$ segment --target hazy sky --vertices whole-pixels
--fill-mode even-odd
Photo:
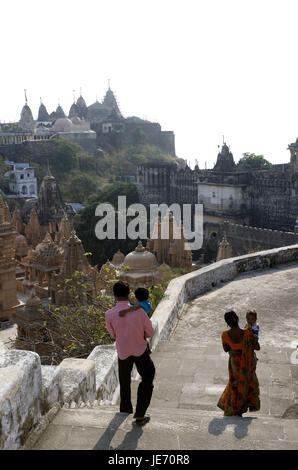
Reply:
[[[192,165],[197,158],[201,167],[214,165],[223,134],[237,162],[244,151],[262,154],[272,162],[279,163],[290,161],[287,145],[298,138],[297,98],[298,78],[297,30],[298,4],[297,0],[111,0],[52,0],[48,3],[37,0],[10,0],[0,4],[1,21],[0,35],[1,58],[0,121],[18,120],[24,101],[24,88],[27,89],[28,102],[36,119],[40,96],[50,113],[57,107],[58,99],[67,114],[73,101],[73,89],[79,97],[80,86],[87,105],[103,98],[109,78],[124,116],[137,116],[159,122],[164,130],[175,131],[177,155],[190,161]]]

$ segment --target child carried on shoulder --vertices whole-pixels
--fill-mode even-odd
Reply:
[[[149,292],[148,289],[144,288],[137,288],[134,293],[136,298],[138,302],[134,305],[126,309],[120,310],[119,315],[120,317],[124,317],[127,313],[135,311],[140,309],[141,308],[142,308],[148,316],[152,312],[152,307],[149,300],[148,301],[149,296]],[[150,355],[151,351],[148,343],[147,348],[147,349]],[[149,341],[145,338],[147,342]]]

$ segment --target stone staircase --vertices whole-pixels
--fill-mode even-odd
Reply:
[[[103,406],[92,409],[62,409],[34,447],[35,451],[48,449],[55,450],[137,450],[178,450],[247,449],[251,450],[264,449],[272,450],[276,449],[291,450],[298,450],[298,425],[297,420],[284,419],[258,414],[252,414],[245,418],[233,417],[223,417],[221,412],[213,411],[170,408],[150,408],[151,416],[150,422],[143,427],[135,426],[131,415],[119,413],[117,406]]]
[[[294,390],[292,370],[297,371],[289,362],[288,357],[289,351],[276,348],[265,348],[258,352],[258,374],[261,391],[261,411],[256,413],[247,413],[243,418],[235,417],[223,417],[223,412],[216,407],[217,401],[227,382],[227,357],[217,342],[210,342],[204,346],[196,346],[182,341],[161,341],[152,356],[156,367],[156,375],[155,386],[149,412],[151,416],[150,422],[143,427],[136,426],[131,415],[119,413],[119,405],[82,404],[77,408],[62,408],[35,445],[33,449],[122,449],[179,450],[202,449],[298,449],[298,419],[281,419],[286,409],[294,405],[296,397]],[[138,380],[132,380],[133,405],[135,404]]]
[[[118,406],[97,406],[74,409],[61,409],[33,447],[35,449],[135,449],[166,450],[209,449],[298,449],[298,363],[291,359],[297,344],[297,284],[298,268],[296,263],[264,270],[243,273],[231,282],[223,283],[188,303],[179,317],[179,322],[174,327],[168,341],[160,341],[152,356],[156,369],[155,386],[149,410],[151,421],[143,427],[134,426],[132,415],[120,414]],[[258,311],[261,324],[261,351],[257,352],[258,359],[257,370],[261,393],[261,410],[257,413],[247,413],[242,417],[223,417],[223,412],[216,407],[217,401],[228,381],[228,355],[223,352],[220,339],[221,333],[224,328],[223,314],[232,308],[239,313],[243,323],[247,309],[252,306]],[[133,403],[135,405],[137,381],[132,381]]]

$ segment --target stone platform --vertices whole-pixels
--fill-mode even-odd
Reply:
[[[234,280],[215,288],[186,305],[168,341],[160,341],[152,356],[156,367],[155,387],[150,408],[151,421],[143,428],[135,426],[131,415],[118,413],[118,406],[99,406],[95,408],[64,409],[60,411],[35,445],[33,449],[154,449],[298,449],[298,365],[293,360],[298,342],[298,269],[297,262],[269,269],[242,274]],[[257,413],[248,413],[242,417],[223,418],[223,412],[215,406],[227,382],[228,374],[227,368],[228,356],[222,349],[220,337],[222,330],[226,328],[223,317],[225,311],[232,309],[239,315],[241,327],[245,322],[245,313],[248,308],[255,308],[259,315],[261,351],[257,352],[258,359],[257,372],[261,390],[261,410]],[[134,405],[138,381],[132,381]],[[281,418],[285,414],[295,419]]]

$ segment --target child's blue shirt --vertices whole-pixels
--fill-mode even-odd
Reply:
[[[143,300],[145,301],[139,301],[137,304],[141,306],[145,311],[148,315],[149,313],[152,308],[152,307],[149,301],[147,300]]]
[[[252,324],[252,329],[254,337],[258,340],[259,338],[259,325],[255,322],[256,323]]]

